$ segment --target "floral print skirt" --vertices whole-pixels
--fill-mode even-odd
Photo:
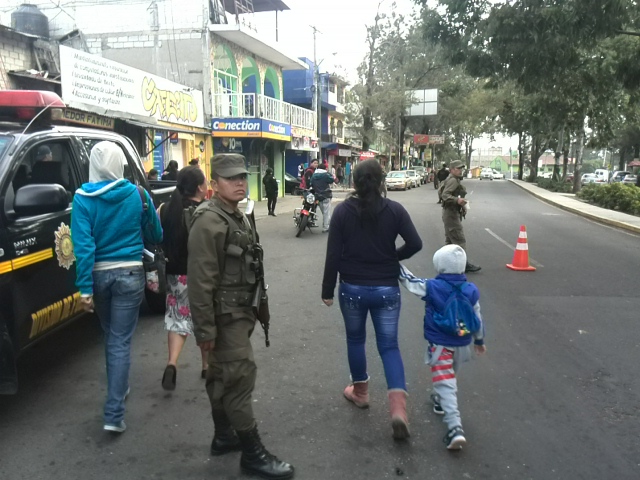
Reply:
[[[193,324],[189,305],[187,289],[187,275],[168,275],[167,277],[167,293],[166,300],[165,329],[170,332],[176,333],[182,335],[193,335]]]

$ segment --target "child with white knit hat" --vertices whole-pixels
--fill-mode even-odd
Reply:
[[[479,292],[475,284],[468,282],[464,273],[467,259],[464,249],[456,245],[446,245],[434,253],[433,262],[438,275],[432,279],[417,278],[405,267],[401,265],[400,283],[411,292],[419,296],[425,301],[424,336],[428,342],[425,363],[430,366],[434,392],[431,396],[434,413],[444,416],[443,420],[447,425],[448,431],[444,441],[448,449],[453,450],[461,449],[466,443],[457,402],[457,385],[456,374],[461,363],[470,359],[471,354],[470,345],[472,341],[477,355],[487,352],[484,343],[484,327],[480,311]]]

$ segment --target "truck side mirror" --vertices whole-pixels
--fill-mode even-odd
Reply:
[[[53,184],[35,184],[24,186],[17,191],[14,202],[14,211],[19,216],[30,216],[39,215],[61,211],[66,209],[69,205],[69,196],[66,190],[61,185]]]

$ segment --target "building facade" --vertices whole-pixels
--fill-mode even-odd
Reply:
[[[283,102],[283,69],[307,70],[307,66],[282,52],[280,46],[264,40],[248,26],[245,20],[253,12],[289,8],[282,2],[255,0],[248,2],[209,0],[153,0],[143,3],[116,0],[99,4],[70,0],[62,7],[50,2],[35,0],[34,4],[48,17],[52,37],[74,36],[79,44],[75,48],[165,79],[181,86],[183,91],[202,92],[204,127],[167,125],[163,120],[156,120],[136,145],[140,150],[147,169],[164,165],[174,159],[182,166],[195,157],[208,174],[210,157],[217,152],[237,151],[245,155],[251,172],[249,188],[251,199],[260,200],[264,197],[261,179],[266,169],[272,167],[284,193],[285,151],[290,144],[301,145],[315,128],[315,118],[312,111]],[[131,118],[125,125],[131,129],[124,134],[139,137]],[[6,0],[19,6],[20,0]]]
[[[296,175],[298,163],[307,163],[318,154],[332,166],[340,164],[345,167],[347,162],[351,161],[353,152],[352,147],[347,140],[347,133],[346,116],[344,107],[347,82],[339,76],[326,73],[319,73],[321,136],[319,140],[319,152],[314,147],[306,151],[292,150],[287,152],[286,159],[286,168],[289,173]],[[284,97],[286,101],[305,108],[314,108],[314,99],[315,89],[314,74],[316,66],[312,60],[303,57],[299,59],[309,68],[305,71],[284,71]]]

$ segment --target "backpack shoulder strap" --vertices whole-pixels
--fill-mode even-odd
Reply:
[[[140,197],[142,204],[143,211],[147,211],[149,207],[147,200],[147,195],[146,197],[144,188],[139,185],[136,185],[136,188]]]

